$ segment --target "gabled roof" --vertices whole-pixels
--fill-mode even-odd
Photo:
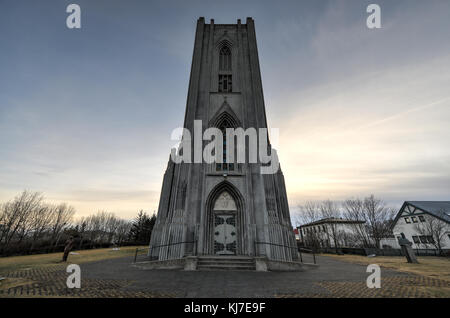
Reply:
[[[299,228],[301,227],[317,225],[329,223],[351,224],[361,223],[365,223],[365,221],[361,220],[351,220],[339,218],[325,218],[323,219],[299,226]]]
[[[410,205],[438,218],[446,222],[450,223],[450,201],[405,201],[395,219],[395,223],[401,215],[406,205]]]

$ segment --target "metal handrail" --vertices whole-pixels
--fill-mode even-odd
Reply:
[[[298,249],[298,247],[296,246],[291,246],[279,244],[268,242],[255,242],[255,244],[262,244],[273,245],[283,247],[293,248]]]
[[[160,245],[156,246],[151,246],[142,249],[136,248],[134,259],[134,263],[136,263],[138,252],[140,250],[144,250],[157,248],[170,246],[182,244],[190,244],[194,243],[194,254],[195,256],[197,252],[196,250],[197,244],[197,240],[193,241],[186,241],[173,243]]]
[[[300,248],[299,247],[300,257],[302,257],[301,254],[302,256],[301,252],[302,250],[313,254],[313,260],[315,265],[316,263],[316,259],[314,250],[310,249]]]
[[[155,246],[152,246],[152,248],[163,247],[168,246],[181,244],[185,243],[186,244],[195,243],[195,241],[183,241],[185,242],[180,242],[167,244]]]
[[[314,264],[316,264],[316,260],[315,253],[313,250],[304,249],[300,248],[297,246],[291,246],[279,244],[268,242],[255,242],[255,244],[264,244],[277,246],[281,247],[294,248],[298,251],[299,251],[300,255],[300,259],[303,264],[303,260],[301,250],[304,250],[312,253],[313,254],[313,258]]]

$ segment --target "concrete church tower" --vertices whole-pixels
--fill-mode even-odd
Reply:
[[[170,159],[164,176],[156,223],[151,239],[149,252],[151,259],[164,260],[178,259],[188,256],[213,255],[217,256],[228,255],[259,257],[282,261],[292,261],[297,259],[296,243],[291,222],[283,174],[280,168],[275,174],[260,174],[261,162],[253,163],[175,163]],[[198,18],[184,125],[190,132],[194,132],[194,120],[202,120],[202,131],[209,127],[226,128],[267,128],[267,124],[254,23],[253,18],[247,18],[245,25],[239,19],[236,24],[215,24],[213,19],[210,24],[205,24],[204,18]],[[192,145],[192,154],[197,146]]]

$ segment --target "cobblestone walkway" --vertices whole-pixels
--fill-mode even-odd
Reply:
[[[381,279],[381,289],[374,288],[369,289],[364,282],[318,282],[316,284],[326,290],[326,293],[304,294],[280,294],[274,296],[280,298],[304,298],[302,297],[319,298],[327,297],[334,298],[434,298],[439,297],[439,289],[450,288],[450,283],[444,280],[415,275],[409,276],[394,276]]]
[[[82,285],[80,289],[75,288],[71,289],[67,288],[66,281],[69,274],[66,271],[66,265],[54,265],[51,266],[13,272],[3,274],[6,278],[5,282],[12,286],[4,288],[0,288],[0,298],[9,297],[97,297],[108,298],[112,297],[117,298],[139,298],[174,297],[174,294],[164,293],[157,293],[144,290],[136,291],[125,289],[133,283],[132,281],[116,279],[104,279],[86,278],[82,279]]]
[[[187,272],[178,270],[142,270],[131,266],[131,258],[115,259],[81,264],[81,289],[68,289],[65,284],[69,274],[65,271],[67,264],[59,264],[4,273],[0,275],[7,278],[0,283],[0,298],[11,297],[86,297],[119,298],[123,297],[132,298],[187,297],[192,298],[213,297],[269,297],[288,298],[309,297],[316,298],[323,297],[340,298],[423,297],[450,297],[450,282],[437,278],[427,277],[383,269],[382,268],[381,289],[371,289],[366,286],[367,275],[365,266],[341,262],[327,257],[319,257],[319,269],[302,272],[206,271]]]

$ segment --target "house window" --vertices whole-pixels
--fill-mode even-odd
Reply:
[[[414,216],[412,217],[411,218],[413,222],[414,223],[418,223],[417,217]]]
[[[418,216],[420,221],[421,222],[425,222],[425,217],[423,215],[419,215],[421,216]]]
[[[425,236],[420,236],[419,239],[420,237],[420,242],[426,244],[428,243],[427,237]]]
[[[407,224],[410,224],[411,222],[409,218],[410,217],[405,217],[404,219]]]
[[[425,237],[427,238],[427,240],[430,244],[434,244],[435,243],[433,238],[434,237],[430,236]]]
[[[412,238],[415,244],[416,242],[416,244],[419,243],[420,243],[420,241],[418,237],[419,236],[412,236]]]
[[[218,87],[219,92],[232,92],[232,75],[225,75],[221,74],[220,76],[219,74],[219,89]]]

